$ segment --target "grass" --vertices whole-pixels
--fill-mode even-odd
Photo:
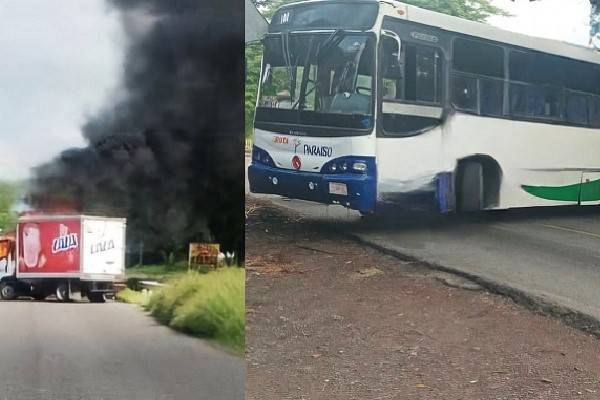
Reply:
[[[155,292],[149,297],[144,293],[126,289],[117,296],[120,300],[144,306],[158,321],[175,329],[195,336],[213,339],[232,350],[239,355],[243,355],[245,344],[245,269],[228,267],[206,273],[192,272],[181,273],[168,279],[167,286]]]
[[[143,306],[147,306],[149,298],[149,292],[137,291],[127,288],[117,293],[116,298],[123,302],[133,304],[137,304]]]
[[[187,263],[176,263],[170,266],[164,265],[140,265],[129,268],[125,271],[128,279],[149,280],[164,281],[188,271],[188,267]]]

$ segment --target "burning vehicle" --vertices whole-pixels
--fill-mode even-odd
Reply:
[[[67,301],[75,297],[87,297],[90,302],[99,303],[105,301],[105,295],[115,293],[115,284],[125,280],[125,237],[126,219],[83,215],[31,215],[21,216],[18,220],[14,237],[8,236],[0,238],[0,296],[5,300],[11,300],[21,296],[29,296],[37,300],[42,300],[53,294],[61,301]]]

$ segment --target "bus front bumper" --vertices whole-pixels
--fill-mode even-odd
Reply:
[[[263,164],[253,163],[248,168],[248,175],[251,193],[258,193],[276,194],[291,198],[312,201],[327,204],[339,204],[352,209],[366,212],[374,210],[376,201],[376,179],[374,175],[349,173],[341,174],[327,174],[287,170],[268,166]],[[331,192],[343,192],[345,187],[346,194],[336,194]]]

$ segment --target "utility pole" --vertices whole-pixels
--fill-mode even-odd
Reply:
[[[140,241],[139,246],[139,256],[138,265],[141,266],[143,265],[143,260],[144,246],[144,242],[142,241]]]

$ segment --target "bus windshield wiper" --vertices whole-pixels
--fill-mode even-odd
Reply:
[[[300,110],[304,109],[305,103],[306,94],[306,90],[309,78],[310,70],[310,63],[311,55],[314,43],[314,38],[311,37],[309,43],[306,54],[305,63],[304,61],[303,67],[302,78],[300,87],[300,91],[297,102],[292,106],[292,110],[297,106],[299,111]]]
[[[327,51],[331,48],[338,45],[341,40],[345,35],[345,31],[339,29],[331,33],[329,37],[319,44],[317,48],[317,63],[321,57],[322,51],[325,51],[325,55],[328,55]]]
[[[289,49],[289,33],[282,33],[282,41],[281,39],[282,47],[282,54],[287,67],[290,97],[293,99],[295,93],[294,76],[294,72],[295,66],[292,66],[290,50]]]
[[[292,106],[291,108],[294,109],[299,105],[301,99],[303,100],[308,96],[314,91],[316,90],[320,83],[321,82],[315,82],[314,86],[300,97],[299,98]]]
[[[300,110],[304,109],[305,101],[307,97],[318,88],[320,82],[315,82],[314,86],[309,91],[306,90],[310,72],[310,57],[314,43],[312,37],[307,52],[307,57],[305,63],[302,77],[300,93],[297,101],[293,104],[292,109],[298,108]],[[327,58],[330,53],[328,52],[333,46],[337,46],[346,33],[342,30],[338,29],[333,32],[323,41],[318,44],[315,52],[315,56],[317,67],[321,61]]]
[[[340,92],[341,86],[345,84],[348,78],[348,74],[352,73],[352,85],[350,88],[346,88],[346,92],[354,93],[356,89],[357,84],[358,70],[360,62],[361,57],[366,46],[366,44],[362,43],[354,56],[353,60],[348,60],[345,64],[341,73],[341,76],[334,90],[338,93]]]

